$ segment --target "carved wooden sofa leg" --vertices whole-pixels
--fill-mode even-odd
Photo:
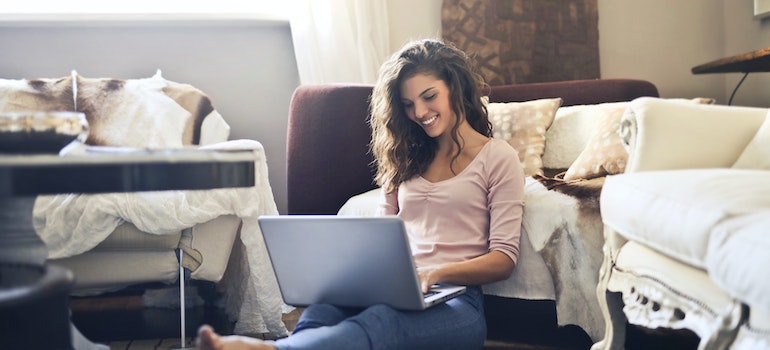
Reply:
[[[735,301],[719,316],[721,322],[718,323],[715,330],[707,337],[701,338],[698,349],[700,350],[727,349],[731,346],[737,335],[739,327],[744,324],[748,316],[749,311],[747,306]]]
[[[593,345],[592,350],[613,350],[625,348],[626,322],[648,328],[689,329],[700,337],[698,350],[717,350],[728,349],[736,338],[739,329],[746,321],[749,313],[748,307],[724,293],[715,296],[717,289],[704,272],[679,264],[668,258],[650,254],[651,250],[630,241],[619,255],[609,254],[606,250],[597,288],[597,294],[605,319],[605,338]],[[680,277],[663,280],[650,274],[664,270],[671,275]],[[605,242],[605,250],[614,241],[611,235]],[[690,283],[681,282],[688,279]]]
[[[599,282],[597,286],[597,295],[604,318],[605,322],[605,331],[603,339],[594,344],[590,350],[611,350],[624,349],[625,345],[626,329],[626,317],[622,310],[623,306],[622,297],[621,293],[608,291],[608,286],[614,263],[606,243],[605,242],[604,253],[604,257],[600,272]]]

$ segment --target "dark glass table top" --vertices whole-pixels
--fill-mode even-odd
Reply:
[[[84,193],[131,192],[169,190],[195,190],[253,186],[255,181],[254,166],[257,155],[254,150],[215,150],[187,149],[160,150],[128,149],[101,147],[88,147],[86,151],[64,156],[53,154],[0,154],[0,197],[10,197],[65,193]]]

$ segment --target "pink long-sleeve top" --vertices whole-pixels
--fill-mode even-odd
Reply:
[[[417,267],[431,266],[451,262],[459,262],[480,256],[495,250],[503,252],[517,263],[523,210],[524,176],[516,151],[504,140],[491,139],[466,168],[452,178],[437,182],[430,182],[419,175],[401,184],[395,192],[387,193],[383,190],[379,213],[383,215],[397,215],[404,220],[412,251]]]

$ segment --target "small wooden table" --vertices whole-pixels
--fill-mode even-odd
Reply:
[[[755,51],[728,57],[723,58],[693,67],[691,70],[693,74],[722,73],[740,73],[763,72],[770,72],[770,47]]]
[[[731,105],[734,97],[738,89],[749,74],[755,72],[770,72],[770,47],[758,50],[724,58],[693,67],[691,70],[693,74],[722,73],[745,73],[733,90],[727,105]]]
[[[70,271],[56,266],[45,264],[47,253],[45,246],[35,232],[31,218],[36,196],[44,194],[126,192],[172,190],[192,190],[254,186],[256,153],[251,150],[202,150],[198,149],[148,150],[92,147],[81,153],[69,156],[0,154],[0,349],[33,349],[42,348],[71,349],[68,294],[74,279]]]

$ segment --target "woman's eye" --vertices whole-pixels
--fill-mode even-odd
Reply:
[[[437,94],[431,94],[433,95],[428,95],[423,98],[427,101],[429,101],[435,98]]]

